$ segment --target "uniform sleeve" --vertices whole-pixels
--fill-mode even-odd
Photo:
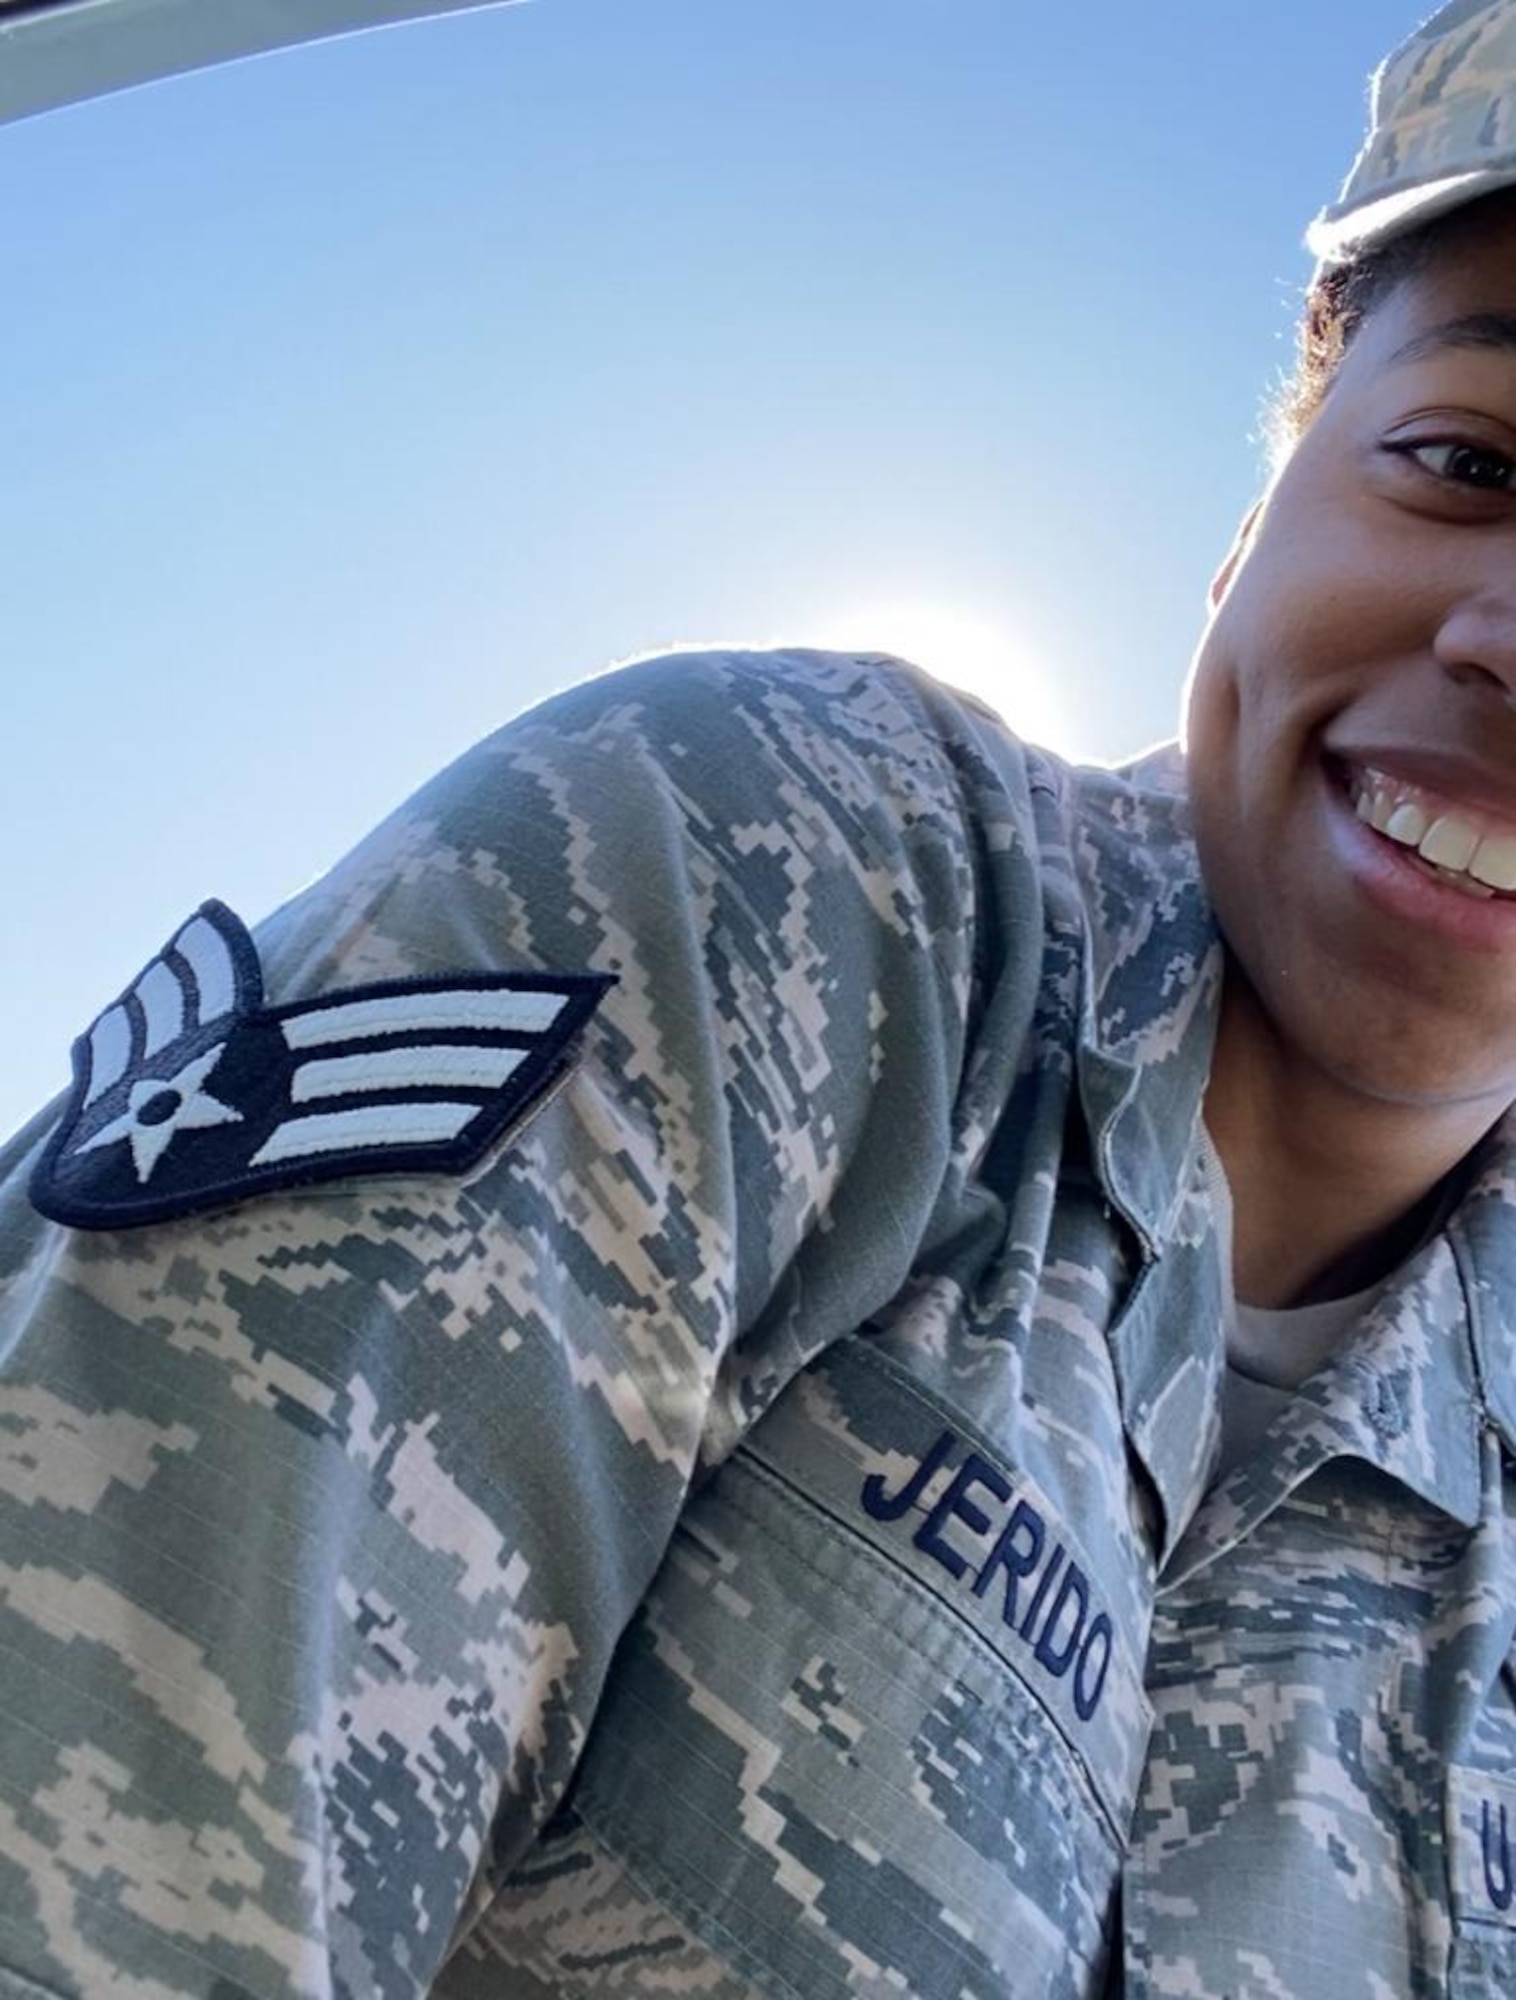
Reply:
[[[370,982],[506,969],[613,973],[566,1082],[462,1174],[381,1174],[259,1192],[215,1211],[118,1231],[71,1230],[34,1213],[26,1182],[51,1120],[39,1119],[0,1159],[0,1995],[407,1996],[424,1994],[492,1882],[528,1844],[572,1777],[613,1649],[660,1561],[693,1480],[722,1459],[798,1368],[894,1295],[926,1238],[948,1160],[973,979],[976,868],[966,829],[964,710],[901,667],[837,656],[696,655],[646,665],[573,691],[473,750],[256,936],[269,1001],[295,1002]]]

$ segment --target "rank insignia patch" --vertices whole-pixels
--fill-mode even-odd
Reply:
[[[269,1191],[360,1174],[457,1173],[473,1164],[522,1117],[570,1062],[577,1038],[614,979],[598,974],[522,974],[386,981],[279,1007],[265,1006],[261,971],[251,936],[230,909],[213,901],[202,906],[132,985],[73,1046],[73,1095],[31,1181],[32,1204],[53,1220],[88,1228],[121,1228],[198,1212]]]

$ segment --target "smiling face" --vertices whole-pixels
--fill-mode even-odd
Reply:
[[[1367,1099],[1432,1106],[1481,1101],[1492,1118],[1516,1097],[1516,898],[1482,893],[1490,880],[1516,884],[1516,215],[1504,204],[1467,212],[1427,264],[1373,308],[1350,345],[1328,394],[1273,486],[1200,647],[1191,682],[1188,722],[1191,783],[1203,869],[1227,944],[1279,1049]],[[1460,887],[1419,856],[1418,845],[1464,876]]]

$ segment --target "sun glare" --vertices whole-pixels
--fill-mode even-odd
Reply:
[[[1048,667],[1000,628],[967,614],[918,602],[877,605],[827,621],[807,636],[810,642],[828,648],[888,652],[910,660],[950,686],[972,694],[993,708],[1019,737],[1067,755],[1073,754],[1071,724],[1053,686]]]

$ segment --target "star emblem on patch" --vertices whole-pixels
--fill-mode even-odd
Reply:
[[[595,973],[468,974],[456,978],[381,981],[282,1006],[267,1006],[256,948],[246,927],[225,905],[208,901],[187,921],[122,996],[73,1045],[73,1087],[66,1110],[31,1179],[31,1202],[50,1219],[85,1228],[122,1228],[199,1212],[270,1191],[359,1175],[462,1172],[520,1123],[572,1063],[585,1027],[615,978]]]
[[[224,1042],[188,1063],[170,1078],[147,1077],[130,1084],[126,1110],[79,1144],[76,1151],[83,1153],[121,1142],[129,1145],[138,1181],[145,1186],[170,1143],[179,1132],[242,1120],[243,1114],[210,1095],[202,1086],[225,1052]]]

